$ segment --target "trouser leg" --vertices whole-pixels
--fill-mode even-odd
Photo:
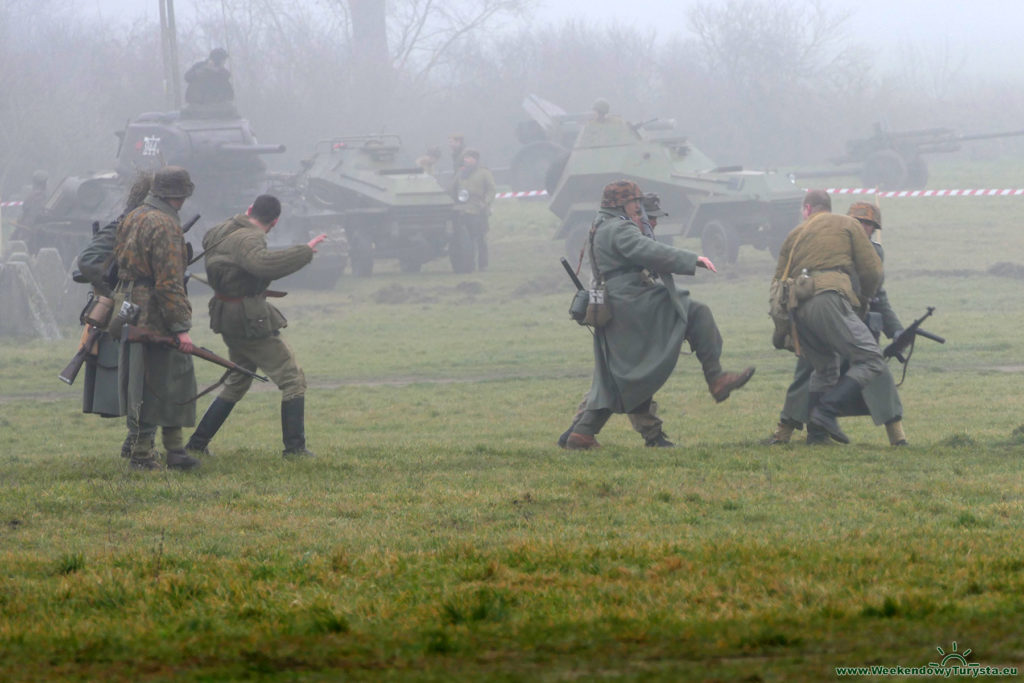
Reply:
[[[657,402],[651,399],[645,402],[627,414],[631,424],[632,428],[642,436],[646,442],[653,441],[663,434],[663,421],[657,417]]]
[[[613,412],[609,409],[585,409],[576,424],[574,429],[574,433],[582,434],[588,436],[594,436],[599,433],[610,417]]]
[[[720,360],[723,344],[722,338],[710,308],[703,304],[689,299],[687,327],[685,337],[701,364],[705,378],[709,386],[722,372]]]
[[[178,426],[169,427],[168,425],[161,428],[162,441],[165,451],[182,450],[184,446],[183,432],[182,427]]]

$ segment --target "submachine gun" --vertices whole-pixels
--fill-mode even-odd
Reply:
[[[906,328],[883,349],[883,358],[888,359],[894,357],[903,365],[903,372],[898,386],[902,384],[905,378],[909,361],[913,351],[916,338],[920,336],[941,344],[945,343],[946,339],[936,334],[926,331],[920,327],[923,321],[933,314],[935,307],[928,306],[924,315],[914,321]]]

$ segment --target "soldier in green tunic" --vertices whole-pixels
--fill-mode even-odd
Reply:
[[[605,186],[600,209],[593,224],[588,247],[595,273],[605,284],[605,300],[610,304],[612,319],[594,332],[595,371],[587,403],[565,444],[568,449],[587,449],[600,446],[595,437],[612,413],[649,413],[652,398],[673,372],[685,338],[701,363],[709,390],[717,403],[726,400],[733,390],[743,386],[755,372],[752,366],[739,373],[723,372],[720,363],[722,339],[709,307],[689,298],[689,291],[675,289],[673,273],[693,275],[698,266],[715,271],[713,263],[705,257],[658,242],[645,226],[642,204],[644,196],[636,183],[623,180]]]
[[[467,231],[473,245],[478,269],[482,271],[488,267],[488,251],[486,236],[489,230],[489,216],[496,193],[496,187],[492,172],[479,164],[480,154],[477,150],[467,149],[463,156],[463,165],[456,174],[453,193],[456,200],[455,208],[458,215],[461,228]]]
[[[229,350],[230,360],[250,370],[263,369],[282,392],[281,418],[285,457],[314,455],[306,446],[304,426],[304,400],[306,381],[291,349],[281,338],[280,331],[287,323],[280,311],[268,302],[267,297],[284,294],[266,289],[272,281],[292,274],[311,262],[317,245],[327,237],[323,233],[307,243],[276,250],[268,250],[266,235],[277,223],[281,212],[279,199],[269,195],[260,195],[244,214],[237,215],[209,230],[203,240],[207,278],[215,293],[209,304],[211,330],[222,335]],[[189,441],[186,449],[209,455],[208,444],[251,386],[252,378],[237,372],[227,376],[223,390],[210,406]]]
[[[150,191],[142,205],[133,211],[118,225],[114,250],[119,270],[119,281],[115,290],[115,304],[121,298],[139,307],[138,325],[162,335],[178,338],[178,349],[155,344],[121,343],[118,363],[119,399],[122,411],[128,418],[129,438],[131,442],[131,466],[138,469],[161,469],[154,443],[157,425],[161,427],[167,467],[174,469],[193,469],[200,462],[186,453],[181,428],[194,425],[196,382],[191,355],[192,341],[188,333],[191,326],[191,306],[185,289],[186,247],[178,212],[194,189],[187,170],[168,165],[155,173]]]
[[[891,373],[880,373],[870,382],[852,404],[842,406],[841,415],[870,415],[876,424],[885,424],[891,446],[908,445],[902,424],[902,405]],[[809,407],[808,384],[813,368],[805,358],[800,357],[795,368],[793,381],[787,390],[786,398],[775,433],[765,442],[769,445],[789,443],[794,430],[802,429],[807,420]],[[877,340],[882,333],[892,340],[903,331],[903,326],[889,302],[886,290],[880,285],[874,296],[870,298],[866,321],[869,329]],[[848,215],[858,220],[879,256],[884,263],[884,253],[881,243],[874,238],[882,228],[880,208],[868,202],[855,202],[849,208]],[[807,444],[820,444],[829,442],[829,435],[814,424],[808,424]]]
[[[823,190],[811,190],[806,194],[803,206],[804,222],[789,234],[781,247],[775,277],[780,280],[788,271],[808,280],[810,286],[805,288],[804,299],[791,314],[795,323],[797,347],[813,368],[809,381],[809,423],[823,430],[833,439],[848,444],[849,438],[842,432],[837,419],[845,407],[858,400],[863,390],[880,375],[890,374],[878,343],[862,318],[866,315],[869,300],[876,293],[882,282],[882,263],[860,223],[854,218],[831,213],[831,198]],[[840,374],[843,361],[849,366],[845,374]]]

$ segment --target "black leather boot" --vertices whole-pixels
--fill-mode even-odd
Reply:
[[[844,375],[834,387],[822,395],[817,405],[813,406],[810,412],[809,422],[823,429],[835,440],[841,443],[848,444],[850,440],[840,428],[837,418],[841,411],[842,406],[854,400],[861,391],[860,385],[854,380]]]
[[[807,445],[831,445],[831,440],[829,434],[825,430],[808,420],[806,441]],[[815,409],[820,402],[822,396],[822,392],[809,392],[809,412]]]
[[[227,401],[218,397],[210,405],[185,447],[187,451],[197,452],[205,456],[211,455],[208,449],[209,442],[214,437],[234,408],[235,403]]]
[[[315,457],[314,453],[306,449],[306,442],[304,430],[304,396],[282,402],[281,411],[283,442],[285,447],[282,456],[287,457]]]

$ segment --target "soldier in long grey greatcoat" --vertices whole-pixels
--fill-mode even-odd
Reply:
[[[855,397],[850,404],[841,406],[841,416],[870,415],[876,425],[885,425],[891,445],[898,446],[908,445],[902,424],[903,408],[891,373],[878,373],[863,389],[860,396]],[[800,356],[797,362],[792,383],[787,390],[785,402],[775,432],[765,443],[769,445],[788,443],[794,430],[800,430],[808,420],[809,406],[809,381],[813,368],[808,360]],[[877,340],[883,332],[890,340],[898,337],[903,330],[903,326],[891,305],[884,287],[881,285],[868,302],[867,326]],[[884,251],[881,244],[873,238],[881,228],[881,213],[879,207],[867,202],[854,202],[846,213],[860,222],[879,257],[884,262]],[[807,444],[821,444],[829,441],[828,434],[815,425],[807,423]]]
[[[178,212],[194,188],[187,171],[181,167],[167,166],[155,172],[151,189],[142,206],[134,210],[118,226],[114,253],[119,271],[119,281],[115,291],[115,305],[120,298],[139,306],[137,325],[161,335],[177,338],[178,348],[146,343],[121,343],[119,362],[119,398],[123,412],[128,416],[129,436],[132,442],[130,463],[136,469],[157,469],[161,467],[154,445],[156,429],[161,426],[167,466],[173,469],[192,469],[200,463],[184,450],[182,427],[195,425],[196,380],[191,355],[191,306],[185,289],[186,247]]]
[[[622,180],[605,186],[601,206],[592,227],[588,246],[595,277],[604,282],[612,316],[608,324],[595,330],[594,341],[595,369],[586,407],[565,443],[568,449],[585,449],[599,446],[595,437],[612,413],[648,413],[652,398],[670,376],[676,364],[685,338],[701,362],[709,390],[718,403],[729,397],[731,391],[744,385],[755,371],[752,366],[739,373],[723,372],[720,363],[722,340],[709,307],[689,298],[689,291],[675,289],[672,273],[693,275],[698,267],[716,270],[708,258],[658,242],[643,231],[643,193],[635,182]]]
[[[282,391],[281,418],[285,457],[314,455],[306,447],[304,416],[305,376],[291,349],[281,337],[280,330],[288,324],[280,311],[268,301],[268,296],[284,296],[267,288],[272,281],[292,274],[311,262],[317,246],[327,235],[321,234],[308,243],[275,250],[268,249],[266,235],[277,223],[281,210],[280,200],[270,195],[260,195],[244,214],[239,214],[209,230],[204,238],[205,266],[209,284],[216,291],[209,303],[211,329],[222,336],[229,350],[230,360],[252,371],[263,369]],[[186,445],[188,450],[209,455],[207,445],[251,386],[252,377],[233,372],[226,379],[224,389],[210,406]]]

